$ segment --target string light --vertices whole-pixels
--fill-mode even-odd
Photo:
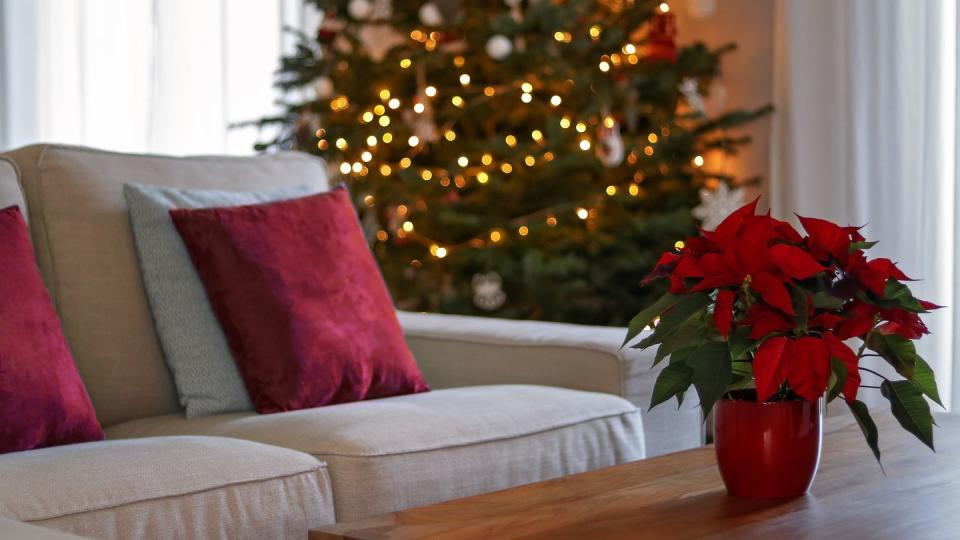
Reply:
[[[495,243],[500,243],[503,239],[503,233],[500,229],[496,229],[491,231],[489,235],[490,240]]]
[[[373,147],[377,145],[378,142],[376,137],[372,135],[371,135],[367,137],[366,142],[369,147]]]
[[[523,82],[521,85],[521,90],[525,93],[532,93],[533,89],[533,85],[531,83],[527,82]]]
[[[582,220],[586,220],[589,216],[589,212],[586,208],[580,207],[576,209],[576,216]]]
[[[462,167],[467,167],[469,163],[469,159],[465,156],[460,156],[457,161],[458,165]]]
[[[373,156],[372,157],[372,153],[368,151],[364,151],[361,155],[361,160],[366,163],[371,161]]]
[[[560,122],[560,126],[564,129],[568,129],[571,125],[571,121],[569,117],[565,116],[561,118]]]
[[[336,140],[335,145],[336,145],[338,149],[343,150],[347,149],[348,145],[347,141],[343,138],[341,137]]]
[[[531,166],[535,165],[536,161],[533,155],[528,155],[524,158],[524,162],[527,166]]]
[[[408,145],[411,147],[415,147],[419,145],[419,138],[415,135],[411,135],[408,139]]]
[[[432,86],[427,86],[424,91],[427,96],[429,97],[433,97],[437,95],[437,91],[436,87]]]
[[[424,113],[425,109],[425,105],[422,103],[416,103],[413,108],[414,112],[418,114]]]
[[[605,191],[608,196],[612,196],[616,195],[617,191],[617,187],[613,185],[608,185]]]
[[[648,156],[652,156],[654,153],[654,149],[653,147],[648,145],[644,147],[644,154]]]
[[[502,172],[506,174],[510,174],[512,172],[513,168],[511,164],[507,163],[503,163],[500,168]]]
[[[482,171],[481,171],[477,173],[477,179],[478,183],[482,184],[486,184],[489,180],[489,176],[486,172]]]
[[[381,139],[384,143],[388,144],[392,142],[393,138],[393,134],[389,132],[385,132],[381,137]]]
[[[639,195],[640,189],[638,185],[636,184],[630,184],[628,191],[630,195],[635,197]]]
[[[380,126],[384,127],[388,127],[391,121],[389,116],[382,116],[379,118],[379,122]]]
[[[388,107],[391,109],[397,109],[400,107],[400,103],[399,99],[396,98],[392,98],[388,103]]]
[[[410,167],[411,165],[411,159],[407,157],[403,157],[400,161],[399,164],[401,169],[405,169]]]
[[[363,164],[360,162],[354,162],[351,168],[352,172],[359,174],[363,169]]]
[[[685,245],[684,241],[680,240],[676,242],[674,246],[677,250],[681,250],[684,249]]]
[[[375,200],[374,196],[370,195],[366,195],[363,200],[364,204],[369,207],[370,207],[374,206],[375,202]]]
[[[631,54],[636,54],[637,50],[637,49],[635,45],[631,43],[628,43],[623,46],[622,50],[624,54],[633,55]]]
[[[389,89],[384,88],[379,91],[379,96],[381,100],[385,101],[389,99],[390,99],[391,94],[389,90]]]
[[[529,233],[529,229],[527,226],[523,225],[518,228],[518,234],[521,236],[527,236]]]
[[[610,64],[606,61],[601,61],[598,66],[601,71],[604,72],[608,72],[610,69]]]
[[[483,91],[484,95],[488,97],[491,97],[495,95],[496,91],[494,87],[490,86],[486,86]]]
[[[535,141],[539,142],[543,140],[543,135],[541,131],[539,130],[534,130],[531,134],[532,139]]]
[[[585,123],[583,122],[578,122],[576,125],[576,131],[580,133],[584,133],[586,131],[587,127]]]
[[[601,34],[602,30],[598,25],[594,25],[589,29],[589,33],[591,37],[595,40],[599,38]]]
[[[553,95],[550,99],[550,104],[555,107],[559,106],[562,102],[562,98],[558,95]]]
[[[546,220],[547,225],[551,227],[557,226],[558,222],[557,218],[553,215],[549,215]]]
[[[342,162],[340,165],[339,169],[342,174],[349,174],[351,170],[351,166],[349,162]]]
[[[456,133],[452,130],[447,130],[444,136],[446,140],[451,142],[455,140],[456,138]]]
[[[471,78],[469,74],[461,74],[459,78],[460,83],[464,86],[468,86],[470,84]]]
[[[579,146],[581,150],[586,151],[590,149],[591,147],[591,142],[587,139],[581,139],[579,143]]]
[[[384,106],[380,104],[379,104],[374,107],[374,111],[376,115],[381,115],[385,114],[386,110]]]
[[[383,164],[380,168],[380,174],[385,177],[391,175],[392,171],[391,167],[387,164]]]
[[[384,230],[378,230],[376,234],[377,239],[381,242],[385,242],[388,238],[388,233]]]
[[[486,166],[490,165],[492,163],[493,159],[492,155],[488,153],[484,153],[481,158],[481,163]]]
[[[698,155],[693,158],[693,165],[696,167],[702,167],[704,163],[704,159],[702,155]]]
[[[456,67],[462,67],[466,64],[466,59],[461,55],[459,55],[454,58],[453,62]]]
[[[462,97],[458,96],[454,96],[451,100],[452,104],[457,107],[463,107],[464,103],[464,101]]]
[[[414,230],[414,224],[410,221],[404,221],[402,225],[402,229],[406,232],[413,232]]]
[[[652,144],[654,144],[658,142],[658,137],[656,133],[651,132],[648,136],[648,141]]]
[[[349,106],[349,101],[347,96],[341,95],[332,100],[330,103],[331,110],[335,111],[346,110]]]
[[[521,101],[528,104],[532,102],[532,95],[528,93],[524,93],[522,94],[521,95]]]
[[[364,123],[368,123],[372,121],[374,117],[374,115],[371,111],[367,111],[362,114],[361,119]]]
[[[317,142],[318,149],[323,150],[327,150],[328,146],[328,141],[324,139],[322,139]]]
[[[400,60],[400,65],[402,69],[406,69],[410,67],[412,65],[412,61],[408,58],[404,58]]]
[[[432,179],[433,175],[432,171],[428,169],[424,169],[421,173],[421,177],[424,181],[428,181]]]
[[[667,2],[663,2],[659,4],[659,9],[662,13],[666,13],[670,11],[670,8]]]
[[[517,143],[517,139],[514,135],[510,134],[505,137],[505,141],[507,145],[511,147],[515,147]]]
[[[603,122],[604,127],[605,127],[609,129],[614,127],[616,123],[615,119],[611,116],[607,115],[609,116],[604,117]]]

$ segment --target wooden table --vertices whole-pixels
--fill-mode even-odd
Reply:
[[[796,499],[773,501],[743,499],[727,496],[717,470],[711,446],[477,496],[312,530],[310,540],[345,539],[476,538],[750,538],[781,540],[800,538],[836,539],[910,539],[929,538],[960,539],[960,417],[938,416],[935,432],[936,454],[901,429],[891,417],[877,417],[886,475],[882,473],[854,423],[828,424],[821,467],[810,495]]]

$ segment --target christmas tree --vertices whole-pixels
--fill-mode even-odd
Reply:
[[[294,148],[322,155],[349,186],[372,246],[398,307],[415,310],[621,325],[662,291],[642,289],[639,282],[665,248],[694,233],[698,224],[691,213],[701,189],[726,188],[744,183],[704,168],[704,153],[734,151],[749,140],[726,131],[769,112],[769,107],[708,116],[701,100],[719,71],[720,57],[733,46],[712,50],[701,44],[677,48],[674,16],[668,4],[638,0],[540,0],[466,1],[312,0],[324,17],[316,36],[301,35],[296,53],[282,59],[278,85],[291,96],[284,115],[260,121],[283,126],[279,136],[258,148]]]

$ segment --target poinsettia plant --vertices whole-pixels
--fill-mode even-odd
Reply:
[[[881,382],[875,387],[890,403],[892,414],[904,428],[933,449],[933,420],[927,398],[941,404],[932,369],[917,353],[913,342],[929,332],[919,315],[942,306],[916,299],[904,282],[911,281],[889,258],[868,259],[864,253],[876,243],[866,241],[857,227],[845,227],[820,219],[798,217],[806,235],[802,235],[790,224],[767,215],[756,215],[757,200],[730,215],[715,229],[677,243],[677,250],[664,253],[645,283],[658,278],[669,279],[669,292],[632,319],[624,345],[633,341],[648,326],[653,330],[631,347],[643,349],[658,344],[654,365],[669,359],[656,380],[650,408],[675,396],[679,404],[691,385],[696,389],[705,416],[728,391],[755,387],[759,401],[843,399],[850,408],[876,458],[880,459],[877,428],[864,401],[858,400],[862,372],[873,373]],[[895,381],[862,364],[865,358],[880,358],[904,379]]]

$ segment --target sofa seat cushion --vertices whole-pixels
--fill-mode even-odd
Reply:
[[[333,504],[326,467],[308,454],[230,438],[188,436],[107,441],[41,449],[0,456],[0,516],[94,538],[305,538],[309,528],[333,522]]]
[[[644,458],[644,445],[640,415],[631,403],[612,395],[538,386],[504,385],[460,388],[268,415],[242,413],[191,419],[172,415],[142,419],[107,428],[108,437],[139,437],[166,434],[206,434],[247,439],[307,452],[327,463],[333,484],[337,522],[473,495]]]

